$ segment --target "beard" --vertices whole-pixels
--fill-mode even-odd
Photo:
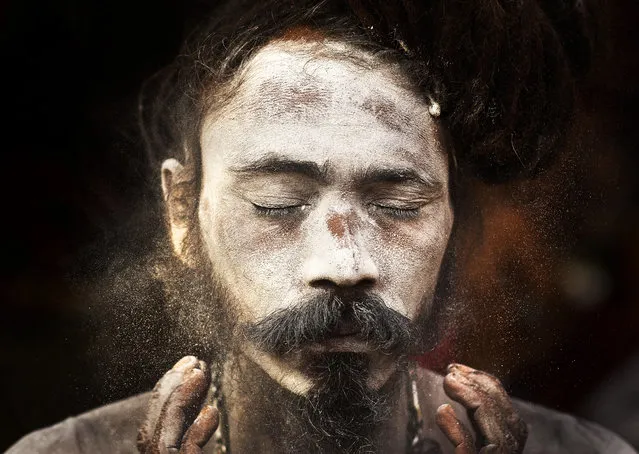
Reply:
[[[373,350],[398,356],[419,355],[435,347],[451,311],[443,303],[443,299],[427,297],[420,304],[421,310],[413,321],[387,306],[382,298],[371,292],[327,292],[296,304],[292,307],[279,310],[254,323],[237,325],[237,303],[230,290],[225,287],[210,267],[188,268],[174,260],[156,269],[164,285],[166,314],[171,321],[173,335],[172,342],[192,352],[208,362],[222,362],[228,352],[237,351],[242,340],[247,340],[260,350],[278,356],[285,356],[326,340],[344,330],[352,332],[357,339],[365,342]]]
[[[368,384],[372,358],[366,353],[340,352],[317,352],[307,348],[346,330],[365,343],[370,349],[396,358],[396,369],[402,371],[409,355],[418,355],[435,346],[448,311],[443,298],[425,297],[420,306],[422,310],[414,321],[388,307],[380,296],[368,291],[329,291],[274,313],[254,323],[240,325],[236,324],[238,304],[233,295],[242,295],[242,289],[227,289],[198,246],[199,266],[189,269],[176,261],[160,273],[167,293],[167,313],[173,321],[174,342],[206,361],[219,371],[242,355],[242,347],[247,341],[262,351],[281,359],[304,351],[303,373],[312,381],[312,388],[303,396],[293,394],[270,378],[256,366],[241,373],[252,401],[248,416],[260,427],[266,427],[285,452],[374,452],[377,444],[375,428],[390,417],[400,383],[400,374],[396,374],[380,389],[372,389]]]
[[[259,370],[248,379],[254,382],[244,386],[251,390],[260,389],[251,402],[253,424],[266,428],[267,433],[277,442],[278,452],[291,453],[334,453],[338,452],[361,453],[378,452],[379,442],[378,427],[391,417],[401,381],[396,375],[380,390],[371,389],[366,382],[370,359],[364,354],[340,352],[315,356],[309,369],[314,385],[305,396],[295,394],[267,377],[265,372],[253,362],[253,367]]]
[[[395,357],[397,370],[402,371],[407,363],[408,354],[419,354],[436,339],[435,330],[425,331],[436,319],[429,310],[422,310],[417,320],[413,321],[387,306],[381,297],[373,293],[363,291],[335,292],[325,293],[286,309],[275,312],[255,323],[243,325],[240,329],[244,338],[261,351],[280,358],[294,357],[304,359],[298,366],[313,384],[306,396],[280,395],[278,402],[288,402],[287,412],[298,415],[296,423],[287,425],[288,435],[284,437],[291,452],[348,452],[353,453],[374,452],[379,443],[376,428],[390,418],[393,404],[397,402],[400,374],[395,373],[386,385],[377,390],[370,387],[368,383],[372,367],[370,354],[349,352],[318,352],[310,347],[332,338],[336,333],[347,332],[366,344],[371,351]],[[432,307],[429,301],[423,301],[422,307]],[[283,430],[272,425],[270,430]]]

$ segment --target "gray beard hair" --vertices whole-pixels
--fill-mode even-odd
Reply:
[[[252,402],[248,417],[270,430],[269,435],[278,440],[283,452],[376,452],[375,428],[389,417],[393,402],[389,397],[396,392],[396,384],[390,383],[390,390],[372,391],[365,382],[368,375],[368,359],[364,354],[346,353],[318,355],[312,367],[314,374],[314,386],[305,397],[294,395],[271,379],[256,364],[252,371],[243,371],[242,381],[252,384],[250,392]],[[178,349],[198,356],[220,371],[228,364],[237,363],[233,358],[241,354],[239,339],[241,331],[234,316],[237,306],[230,292],[221,284],[208,259],[199,254],[201,265],[194,269],[186,267],[175,258],[172,263],[156,268],[156,275],[162,280],[166,293],[166,311],[173,324],[173,342],[180,345]],[[423,300],[421,313],[415,323],[422,335],[416,351],[409,353],[418,354],[428,351],[436,345],[440,332],[452,318],[457,306],[444,303],[445,299],[436,297]],[[406,355],[399,354],[398,358],[399,370],[405,369]]]
[[[334,453],[338,452],[363,453],[386,452],[380,448],[382,442],[380,426],[391,418],[394,406],[401,403],[398,399],[403,373],[396,373],[381,390],[372,390],[366,384],[368,359],[364,354],[340,353],[322,356],[314,361],[314,387],[304,396],[296,395],[272,380],[260,366],[249,360],[233,366],[236,377],[231,380],[238,395],[250,396],[250,404],[240,404],[242,417],[241,426],[237,430],[246,433],[256,428],[270,439],[274,445],[271,449],[284,453]],[[254,446],[251,439],[240,440],[243,448]]]
[[[244,338],[245,332],[237,323],[236,311],[238,306],[228,290],[215,278],[215,274],[207,267],[204,272],[174,264],[160,272],[166,294],[166,313],[172,324],[172,342],[179,346],[178,350],[192,352],[208,362],[222,365],[228,353],[239,350],[239,340]],[[443,304],[443,299],[428,297],[422,303],[422,309],[416,320],[412,322],[412,333],[419,333],[419,338],[412,341],[411,351],[397,353],[419,355],[434,348],[444,327],[448,325],[453,306]]]
[[[277,441],[282,453],[375,452],[374,428],[387,419],[392,405],[386,393],[370,390],[366,384],[368,373],[368,358],[362,354],[335,354],[319,356],[312,366],[315,385],[305,397],[293,394],[273,380],[257,365],[239,370],[228,370],[237,366],[241,351],[230,308],[235,307],[228,292],[223,288],[215,285],[210,277],[188,270],[184,276],[173,271],[168,286],[167,311],[176,327],[173,331],[175,340],[184,346],[178,349],[186,352],[189,344],[193,352],[217,369],[241,377],[235,384],[240,394],[251,395],[251,406],[242,413],[252,427],[266,427],[271,438]]]

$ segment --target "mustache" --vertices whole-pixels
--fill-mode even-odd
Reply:
[[[256,323],[244,325],[244,333],[246,338],[263,351],[279,355],[287,354],[300,349],[305,346],[320,342],[332,336],[342,323],[348,323],[349,331],[356,331],[357,337],[366,342],[373,348],[385,353],[406,352],[414,346],[420,334],[410,319],[387,306],[379,295],[361,292],[357,294],[339,295],[331,293],[314,297],[292,308],[278,310]]]

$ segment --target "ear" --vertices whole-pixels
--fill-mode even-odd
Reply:
[[[161,168],[161,179],[163,195],[168,216],[170,238],[174,252],[186,265],[191,265],[184,242],[192,222],[193,207],[196,202],[195,198],[195,194],[192,194],[192,178],[188,171],[175,159],[171,158],[164,161]]]

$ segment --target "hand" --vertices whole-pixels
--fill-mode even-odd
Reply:
[[[449,397],[465,407],[477,434],[477,440],[474,444],[471,433],[458,418],[452,406],[445,404],[438,408],[436,418],[437,424],[455,447],[454,454],[522,454],[528,434],[527,426],[514,409],[508,395],[498,379],[484,372],[459,364],[453,364],[448,367],[444,382],[444,390]]]
[[[202,405],[209,388],[211,378],[205,363],[192,356],[186,356],[179,361],[162,377],[153,390],[145,421],[138,432],[137,446],[139,451],[144,454],[201,454],[204,446],[216,430],[219,422],[218,411],[209,405]]]

